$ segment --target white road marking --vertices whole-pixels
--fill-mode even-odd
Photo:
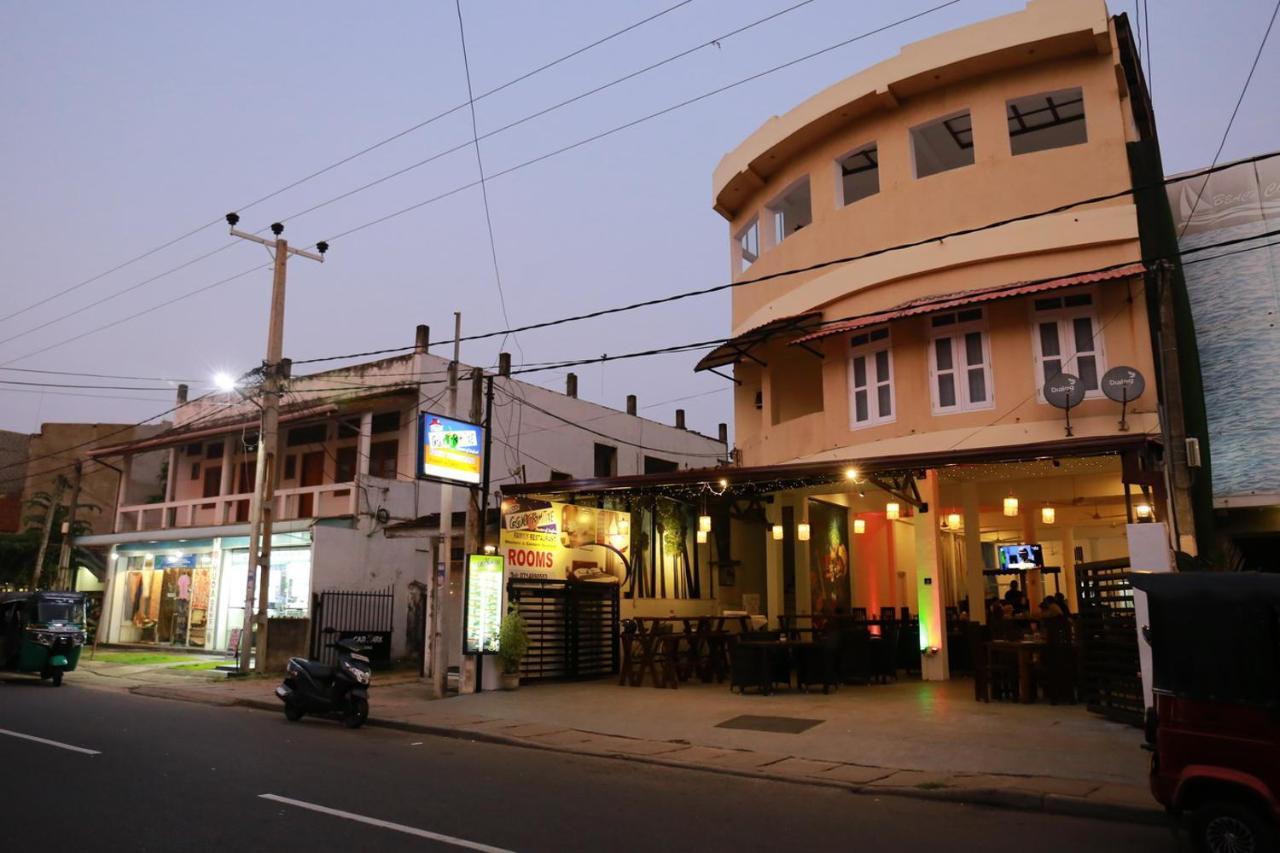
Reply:
[[[100,751],[85,748],[57,741],[4,729],[0,729],[0,735],[4,735],[39,743],[87,755],[100,755]]]
[[[289,805],[394,831],[484,853],[515,853],[509,850],[400,824],[273,794],[260,794],[260,798]]]

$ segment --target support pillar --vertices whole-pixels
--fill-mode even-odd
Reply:
[[[219,495],[221,499],[216,505],[215,517],[218,524],[227,524],[229,520],[229,512],[232,502],[225,499],[232,493],[234,480],[234,453],[236,441],[234,436],[228,436],[223,442],[223,449],[220,474]]]
[[[985,568],[981,545],[981,522],[979,484],[975,481],[965,481],[962,485],[966,591],[969,602],[969,620],[981,624],[985,624],[986,616],[986,581],[983,572]]]
[[[764,533],[766,602],[765,607],[770,627],[777,627],[777,616],[782,612],[783,592],[782,563],[782,542],[773,540],[771,530],[773,525],[782,523],[782,510],[780,501],[775,495],[775,501],[766,505],[766,514],[767,522]]]
[[[921,496],[929,508],[929,512],[916,512],[913,520],[916,549],[917,573],[917,608],[919,616],[919,646],[921,650],[921,665],[922,679],[928,681],[946,681],[949,677],[947,643],[939,573],[939,535],[937,524],[940,502],[940,489],[936,470],[929,470],[921,485]]]
[[[1061,579],[1062,591],[1072,613],[1079,613],[1079,606],[1076,586],[1075,563],[1075,543],[1073,526],[1067,525],[1062,529],[1061,544],[1062,554]]]

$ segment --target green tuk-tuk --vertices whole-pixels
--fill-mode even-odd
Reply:
[[[61,685],[63,673],[76,668],[86,637],[85,594],[74,592],[36,592],[0,593],[0,668],[25,673],[35,673],[57,686]]]

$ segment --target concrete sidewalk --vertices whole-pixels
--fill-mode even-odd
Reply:
[[[1023,705],[974,702],[971,682],[929,683],[909,680],[889,685],[843,688],[830,695],[791,692],[765,696],[731,694],[725,685],[683,685],[677,690],[620,687],[611,682],[544,685],[430,701],[426,686],[411,673],[375,674],[369,724],[409,731],[651,763],[712,772],[845,788],[855,792],[929,798],[1126,821],[1161,822],[1165,818],[1146,786],[1147,754],[1140,749],[1141,731],[1101,720],[1078,706]],[[236,679],[164,670],[124,673],[122,667],[94,663],[74,680],[82,686],[128,691],[143,696],[281,711],[273,692],[279,679]]]

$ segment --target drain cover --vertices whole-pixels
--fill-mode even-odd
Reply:
[[[772,716],[741,715],[717,724],[719,728],[739,729],[775,733],[799,734],[820,724],[825,720]]]

